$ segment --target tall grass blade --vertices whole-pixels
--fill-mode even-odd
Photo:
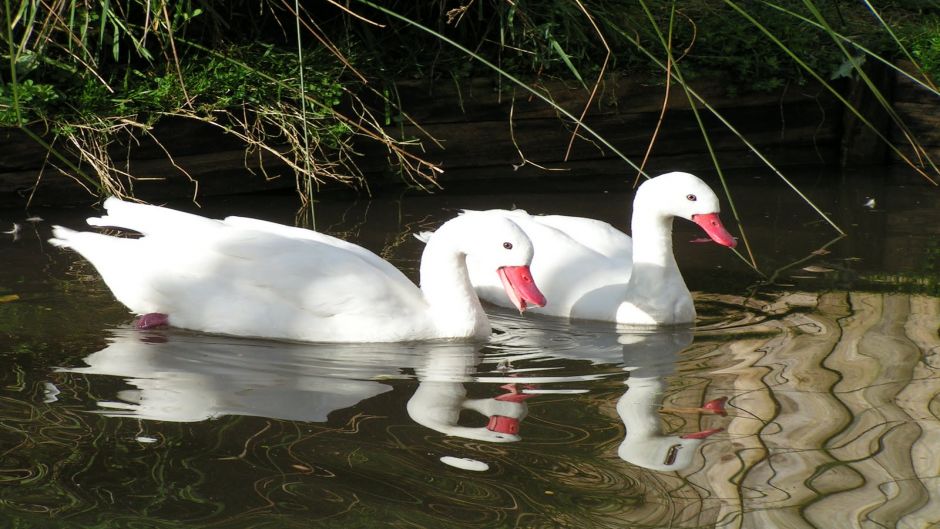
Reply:
[[[764,25],[757,20],[749,13],[732,0],[722,0],[730,7],[759,30],[820,84],[824,88],[834,96],[849,111],[862,123],[867,127],[901,159],[931,183],[938,184],[912,161],[864,116],[840,93],[817,72],[787,46]]]
[[[450,38],[418,22],[403,16],[396,12],[367,0],[357,0],[357,1],[429,34],[454,47],[473,59],[487,67],[547,104],[555,110],[575,123],[612,152],[627,163],[634,169],[642,174],[647,175],[641,168],[603,137],[571,113],[554,102],[542,93],[536,90],[516,77],[469,49]]]
[[[831,35],[861,52],[866,56],[871,58],[881,63],[895,72],[895,73],[904,77],[922,88],[931,92],[935,95],[940,96],[940,91],[925,74],[923,79],[919,79],[903,69],[890,60],[870,49],[853,39],[833,30]],[[823,31],[824,27],[814,20],[808,18],[799,13],[793,11],[772,2],[765,0],[761,0],[764,5],[801,21]],[[917,66],[917,60],[911,61]],[[903,52],[907,53],[906,47]]]
[[[557,40],[549,36],[550,46],[561,59],[572,74],[582,86],[586,89],[587,87],[583,79],[578,70],[572,62],[570,56],[566,53]]]
[[[19,89],[16,70],[17,55],[13,37],[13,21],[11,18],[12,9],[11,11],[10,0],[4,0],[5,7],[6,37],[8,45],[10,85],[11,89],[13,108],[16,122],[18,126],[22,126],[22,116],[19,101]]]
[[[300,20],[301,16],[299,0],[294,0],[295,37],[297,41],[298,74],[299,90],[301,94],[306,94],[304,74],[304,57],[302,43],[302,38]],[[316,228],[314,211],[313,208],[314,200],[313,191],[315,183],[312,181],[309,157],[305,155],[303,158],[305,183],[304,184],[308,203],[310,207],[310,216],[312,223],[312,229]],[[301,105],[302,137],[303,145],[305,152],[309,152],[309,137],[306,98],[300,98]]]
[[[840,234],[846,233],[817,206],[765,156],[762,152],[728,121],[718,110],[708,103],[706,99],[699,94],[680,77],[647,48],[634,36],[626,33],[608,20],[607,22],[610,26],[621,33],[624,37],[629,38],[637,49],[663,71],[668,72],[677,83],[701,105],[705,108],[730,131],[756,156],[785,183],[822,218]]]
[[[881,26],[890,36],[894,42],[908,60],[916,65],[918,62],[900,40],[887,22],[882,18],[877,9],[873,6],[869,0],[862,0],[868,9],[877,20]],[[922,72],[924,79],[931,87],[936,94],[937,88],[926,74]]]
[[[939,175],[940,172],[927,152],[917,141],[915,136],[906,125],[903,120],[894,110],[893,106],[881,92],[859,63],[837,38],[833,37],[834,42],[852,66],[856,73],[879,103],[903,133],[911,146],[920,159],[925,160]],[[803,0],[806,6],[824,29],[831,36],[834,32],[817,6],[810,0]],[[924,174],[926,178],[936,185],[938,183]]]
[[[734,219],[742,236],[750,261],[742,256],[738,251],[734,250],[735,254],[756,271],[760,272],[742,221],[736,207],[725,177],[708,133],[694,99],[686,89],[686,95],[689,101],[691,109],[701,132],[709,155],[715,168],[729,204]],[[675,76],[684,90],[687,86],[678,63],[673,59],[672,38],[675,20],[675,0],[673,0],[670,12],[668,37],[664,36],[657,24],[655,18],[644,0],[639,1],[666,54],[666,61],[665,72],[668,79]]]
[[[101,183],[89,176],[69,159],[29,128],[27,124],[24,122],[20,106],[19,92],[20,88],[18,82],[16,69],[17,57],[13,36],[13,21],[10,16],[12,12],[9,0],[4,0],[6,29],[6,38],[8,45],[10,86],[12,95],[15,120],[18,128],[34,141],[45,149],[50,154],[99,191],[102,189]]]

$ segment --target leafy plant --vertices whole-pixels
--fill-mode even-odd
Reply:
[[[295,170],[303,200],[307,202],[323,180],[337,180],[353,185],[366,185],[355,163],[351,138],[358,135],[383,144],[404,175],[418,183],[434,182],[435,167],[407,151],[370,116],[348,83],[365,80],[318,28],[313,14],[285,1],[220,3],[188,0],[67,2],[59,0],[50,2],[4,0],[8,30],[0,39],[9,67],[0,71],[0,126],[18,126],[50,150],[56,164],[104,194],[128,195],[134,177],[121,170],[114,147],[133,143],[143,136],[150,136],[154,123],[171,116],[192,119],[220,128],[244,140],[247,150],[268,152]],[[293,35],[282,30],[290,24],[297,27]]]
[[[910,45],[911,53],[926,74],[935,79],[940,79],[940,15],[935,15],[922,22],[911,27]]]

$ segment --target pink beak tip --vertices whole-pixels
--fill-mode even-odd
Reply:
[[[507,294],[510,299],[520,312],[520,314],[526,310],[530,304],[539,307],[544,307],[546,303],[546,299],[536,285],[532,277],[528,266],[505,266],[498,270],[499,275]]]
[[[692,221],[699,225],[706,233],[710,239],[717,243],[730,248],[736,247],[737,243],[737,239],[729,233],[723,225],[719,217],[718,213],[711,213],[707,214],[697,214],[692,216]]]

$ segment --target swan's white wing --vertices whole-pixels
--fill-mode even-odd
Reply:
[[[224,219],[224,224],[234,227],[246,228],[298,239],[314,241],[353,253],[376,268],[383,271],[390,280],[411,283],[402,272],[386,261],[372,252],[362,247],[328,235],[311,230],[279,224],[272,222],[249,218],[235,216],[231,216]]]
[[[532,235],[541,236],[539,241],[533,240],[534,244],[544,246],[566,239],[565,243],[583,247],[583,250],[599,254],[628,267],[632,265],[632,239],[627,235],[606,222],[588,218],[557,215],[532,215],[522,209],[508,210],[495,209],[484,211],[464,210],[464,214],[491,214],[504,216],[516,222],[532,239]],[[539,230],[535,226],[550,227],[553,231]],[[537,257],[540,249],[536,247]]]
[[[156,231],[137,222],[120,222],[121,227],[142,227],[154,234],[134,239],[56,228],[54,243],[73,248],[93,263],[118,299],[136,313],[159,312],[169,314],[171,325],[217,333],[277,337],[316,341],[395,341],[397,334],[411,333],[420,338],[427,326],[427,307],[420,290],[399,272],[391,273],[378,257],[361,248],[352,252],[342,244],[330,244],[310,238],[288,237],[271,232],[237,227],[198,217],[195,229],[167,230],[166,218],[157,219]]]
[[[631,238],[608,223],[593,219],[577,217],[554,215],[546,216],[530,216],[532,221],[555,229],[593,251],[612,259],[623,263],[628,266],[632,264],[632,242]]]
[[[407,278],[395,267],[368,250],[357,245],[317,232],[256,219],[233,216],[220,221],[163,207],[122,201],[111,196],[104,204],[107,215],[97,218],[88,219],[89,224],[97,226],[107,226],[132,230],[147,235],[174,237],[196,237],[199,233],[211,238],[223,225],[238,228],[245,228],[291,238],[315,241],[353,253],[384,272],[391,280],[408,282]]]

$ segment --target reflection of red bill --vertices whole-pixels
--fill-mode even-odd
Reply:
[[[520,312],[524,312],[529,304],[541,307],[545,306],[546,302],[545,296],[540,292],[533,279],[528,266],[504,266],[497,270],[507,295],[513,304]]]
[[[495,397],[494,400],[518,403],[535,396],[534,394],[527,394],[520,392],[520,391],[516,384],[506,384],[499,387],[508,391],[509,392]],[[526,384],[525,389],[531,389],[535,386],[527,385]]]
[[[488,430],[505,434],[518,435],[520,428],[520,422],[517,418],[499,415],[494,415],[490,417],[487,427]],[[494,397],[494,400],[507,402],[520,403],[536,395],[522,393],[517,383],[509,383],[499,387],[508,392]],[[527,384],[522,387],[528,389],[535,388],[535,386]]]
[[[723,428],[714,428],[698,432],[687,434],[680,436],[683,439],[704,439],[710,436],[723,430]]]
[[[725,405],[728,398],[726,397],[720,397],[707,402],[702,406],[702,411],[706,413],[710,413],[724,416],[728,415],[725,409]]]
[[[734,248],[737,243],[736,239],[725,229],[717,213],[712,213],[708,214],[700,214],[692,215],[692,221],[699,225],[713,241],[724,246]]]
[[[494,432],[514,435],[518,435],[520,428],[520,420],[511,417],[496,415],[490,417],[487,429]]]

